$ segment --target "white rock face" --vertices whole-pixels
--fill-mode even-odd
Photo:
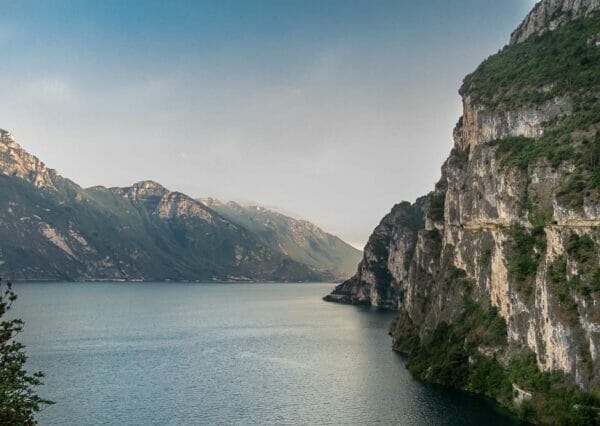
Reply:
[[[527,16],[517,29],[512,34],[510,40],[511,44],[522,42],[534,34],[541,34],[547,31],[553,31],[564,23],[577,18],[585,16],[589,16],[595,11],[600,10],[600,0],[545,0],[538,3],[531,13]]]
[[[158,215],[162,218],[167,218],[184,217],[201,219],[209,223],[213,222],[213,215],[205,209],[202,204],[180,193],[168,193],[166,196],[162,197],[157,210]]]
[[[47,239],[66,253],[73,258],[76,258],[76,256],[67,242],[64,236],[59,233],[58,231],[47,224],[42,224],[40,231]]]
[[[535,139],[543,134],[543,123],[561,116],[571,115],[572,109],[572,102],[567,98],[556,98],[539,107],[525,107],[514,110],[501,110],[491,111],[482,105],[475,103],[470,95],[463,97],[463,113],[462,123],[455,132],[455,139],[460,140],[460,148],[464,149],[494,140],[512,136],[523,136]]]
[[[24,150],[20,146],[9,132],[0,129],[0,173],[9,176],[15,176],[27,180],[32,183],[37,187],[43,187],[55,190],[54,179],[58,177],[55,171],[47,168],[44,163]]]

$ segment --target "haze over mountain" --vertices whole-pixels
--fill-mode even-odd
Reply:
[[[438,166],[447,155],[451,131],[461,104],[455,90],[464,74],[497,48],[533,4],[535,0],[322,0],[258,0],[102,1],[92,2],[19,0],[2,2],[0,21],[0,45],[5,58],[0,67],[0,117],[23,145],[80,185],[124,186],[149,178],[196,198],[209,195],[222,200],[255,201],[264,205],[285,207],[358,247],[364,247],[372,228],[398,199],[414,200],[438,179]]]
[[[308,222],[296,220],[263,208],[245,208],[232,204],[226,206],[212,201],[209,206],[182,193],[171,191],[152,181],[143,181],[124,188],[97,186],[85,189],[65,178],[20,147],[10,133],[0,129],[0,276],[18,280],[128,280],[132,281],[169,280],[208,281],[324,281],[347,278],[360,258],[359,251]]]
[[[250,205],[246,206],[233,202],[223,203],[212,198],[201,199],[203,203],[233,222],[253,232],[266,244],[300,262],[318,270],[325,268],[333,273],[338,277],[348,277],[352,275],[360,258],[360,252],[337,237],[327,233],[308,221],[295,219],[278,212],[259,206]]]

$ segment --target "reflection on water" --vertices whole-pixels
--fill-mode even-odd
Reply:
[[[401,356],[393,352],[387,330],[394,314],[362,308],[325,303],[320,300],[333,286],[320,284],[102,284],[18,284],[19,299],[15,310],[27,323],[21,340],[28,345],[30,369],[43,369],[47,375],[42,395],[58,402],[38,416],[42,424],[258,424],[435,424],[446,425],[507,424],[509,419],[496,412],[490,403],[463,393],[421,383],[413,379],[404,367]]]

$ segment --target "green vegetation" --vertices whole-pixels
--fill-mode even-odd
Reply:
[[[543,423],[570,425],[587,425],[596,424],[600,419],[600,395],[595,391],[589,393],[581,392],[575,387],[567,384],[563,375],[557,372],[542,372],[538,369],[535,354],[527,350],[512,359],[507,370],[508,380],[533,394],[532,400],[516,408],[518,413],[527,420],[537,420]]]
[[[577,263],[577,275],[569,277],[567,271],[567,258],[563,256],[555,260],[548,266],[547,277],[552,290],[552,300],[561,320],[573,326],[578,326],[578,306],[574,299],[573,292],[585,297],[590,297],[592,293],[600,291],[600,267],[597,263],[597,249],[594,240],[587,235],[581,236],[573,234],[566,243],[566,250],[570,260]],[[535,245],[530,234],[521,228],[518,232],[518,239],[515,239],[515,244],[518,248],[510,259],[511,271],[516,271],[516,277],[522,279],[521,283],[527,282],[528,274],[533,275],[534,265],[538,260],[536,256],[527,256],[527,250]]]
[[[473,281],[467,277],[466,273],[463,269],[457,268],[451,264],[448,269],[443,280],[444,285],[448,288],[453,286],[457,286],[466,290],[469,295],[473,287]]]
[[[511,246],[507,261],[510,275],[525,303],[531,302],[536,275],[542,270],[539,266],[546,250],[545,227],[553,223],[553,215],[548,196],[554,192],[560,205],[581,209],[586,199],[597,200],[600,194],[600,49],[588,40],[595,39],[600,32],[600,13],[568,23],[558,29],[505,48],[482,63],[476,71],[465,78],[461,93],[470,96],[475,103],[497,111],[539,106],[559,97],[564,98],[564,111],[573,110],[571,115],[566,114],[543,124],[543,133],[539,138],[509,137],[491,142],[503,167],[512,168],[524,175],[526,187],[522,203],[523,211],[528,213],[530,228],[514,222],[510,229]],[[595,390],[584,394],[561,373],[540,372],[535,353],[508,343],[506,325],[494,309],[477,304],[466,298],[462,313],[450,323],[442,322],[434,330],[420,335],[414,330],[402,330],[404,338],[396,340],[395,347],[408,355],[407,367],[414,375],[427,380],[489,396],[516,412],[524,419],[542,423],[577,425],[600,424],[600,393]],[[566,245],[566,254],[549,265],[546,272],[552,308],[562,322],[570,324],[579,347],[578,366],[587,365],[591,373],[593,368],[589,351],[581,341],[583,331],[580,326],[576,293],[588,298],[594,291],[600,291],[600,269],[595,237],[572,235]],[[540,192],[529,192],[531,168],[540,164],[560,170],[561,179],[556,188],[546,188],[542,183]],[[463,271],[450,268],[437,282],[449,288],[460,284],[469,293],[470,282]],[[531,398],[518,403],[513,385],[531,394]],[[488,265],[492,251],[486,250],[481,253],[481,264]],[[451,158],[460,169],[460,158],[453,152]],[[430,206],[438,205],[440,200],[432,200]]]
[[[585,263],[595,258],[596,256],[596,246],[592,238],[588,236],[584,236],[572,235],[569,239],[566,246],[567,252],[571,256],[580,263]]]
[[[526,420],[557,424],[585,425],[600,422],[600,392],[585,393],[568,384],[561,373],[542,372],[538,369],[535,353],[524,349],[513,349],[508,365],[503,365],[496,354],[508,351],[506,324],[493,308],[485,308],[473,302],[467,302],[463,314],[452,324],[442,323],[433,331],[421,339],[417,334],[410,334],[397,344],[396,348],[408,355],[407,367],[411,373],[422,379],[491,397]],[[532,394],[532,398],[520,404],[514,400],[513,384]]]
[[[586,192],[587,185],[584,177],[581,174],[577,173],[572,175],[568,175],[559,189],[557,193],[557,198],[563,204],[573,208],[581,208],[584,204],[584,195]]]
[[[34,416],[44,405],[52,404],[53,402],[40,398],[34,391],[34,387],[42,384],[41,379],[44,373],[38,372],[29,375],[25,369],[26,356],[23,345],[15,340],[16,335],[22,331],[23,323],[20,319],[14,319],[8,320],[4,319],[0,324],[0,424],[29,425],[36,424]],[[4,317],[11,308],[13,303],[16,299],[16,295],[13,290],[10,282],[2,283],[0,279],[0,318]]]
[[[600,291],[600,269],[595,262],[597,258],[595,242],[588,236],[582,236],[572,235],[568,241],[566,249],[571,258],[578,262],[579,275],[569,279],[567,275],[567,261],[564,257],[556,260],[548,267],[548,280],[551,286],[555,304],[562,320],[571,325],[577,325],[578,321],[577,305],[571,292],[575,291],[584,296],[590,296],[593,292]],[[543,228],[549,219],[549,215],[543,212],[539,212],[529,216],[534,228],[529,230],[518,224],[514,224],[511,228],[512,245],[508,260],[509,271],[515,280],[517,291],[528,299],[532,296],[534,287],[534,279],[538,271],[539,264],[545,250],[546,239]]]
[[[409,358],[407,365],[408,369],[415,375],[437,383],[443,384],[458,388],[471,389],[495,398],[498,389],[496,381],[497,374],[487,375],[491,372],[498,372],[483,359],[482,364],[469,362],[469,356],[476,353],[477,348],[481,345],[489,347],[502,346],[506,344],[506,325],[493,308],[485,309],[470,301],[459,319],[451,324],[442,323],[430,334],[421,341],[417,335],[410,336],[402,341],[398,349],[408,354]]]
[[[544,230],[542,226],[535,227],[530,231],[518,223],[514,223],[511,228],[512,245],[510,254],[508,258],[509,270],[511,274],[515,279],[517,283],[517,290],[526,297],[529,298],[533,293],[533,280],[537,272],[540,259],[545,249],[546,240]]]
[[[466,147],[466,149],[459,149],[455,147],[452,149],[448,160],[451,161],[453,167],[455,167],[460,170],[464,169],[468,163],[469,156],[470,152],[470,147]]]
[[[492,254],[492,250],[488,248],[487,248],[483,250],[483,251],[480,259],[482,266],[486,267],[490,265]]]
[[[577,262],[578,275],[567,279],[566,270],[566,259],[558,259],[551,267],[549,271],[549,277],[554,284],[562,284],[584,296],[589,297],[592,293],[600,291],[600,267],[597,262],[597,249],[596,244],[592,238],[586,235],[580,236],[573,234],[566,243],[566,252],[573,260]],[[558,292],[560,299],[564,299],[560,292]]]
[[[594,17],[579,19],[564,25],[556,31],[548,32],[536,37],[532,37],[524,42],[508,46],[486,60],[471,74],[465,78],[462,91],[468,93],[477,101],[493,108],[500,106],[512,108],[527,104],[538,104],[567,93],[577,92],[582,94],[597,93],[600,86],[600,74],[597,67],[600,62],[600,50],[592,44],[588,44],[588,39],[600,32],[600,20],[596,14]],[[588,98],[580,103],[592,101]]]
[[[356,266],[362,258],[362,253],[333,235],[327,234],[304,222],[268,209],[252,206],[243,206],[236,203],[209,203],[209,208],[239,226],[248,230],[258,237],[264,244],[276,251],[282,251],[293,260],[318,270],[332,271],[332,278],[339,279],[346,279],[356,273]]]
[[[421,206],[416,203],[414,204],[404,201],[394,206],[391,215],[398,215],[394,222],[397,224],[410,229],[414,231],[418,231],[424,227],[424,215]]]
[[[556,311],[561,319],[563,321],[574,327],[578,326],[579,314],[578,316],[577,304],[571,294],[571,290],[579,289],[581,286],[580,280],[576,280],[572,281],[567,278],[567,261],[563,258],[559,258],[550,265],[548,273],[548,277],[550,281],[554,303],[558,309]]]
[[[600,267],[596,266],[593,271],[590,275],[590,286],[592,291],[600,291]]]
[[[594,127],[600,122],[600,104],[594,108],[598,110],[594,116],[586,115],[589,120],[583,120],[575,116],[546,125],[545,135],[537,139],[522,137],[510,137],[489,142],[491,146],[498,146],[496,153],[501,159],[503,167],[513,167],[525,171],[543,157],[555,168],[566,161],[571,161],[575,167],[575,172],[567,175],[557,193],[557,197],[565,204],[576,208],[583,206],[583,197],[588,191],[600,189],[600,135]]]
[[[573,21],[556,30],[515,45],[506,46],[501,52],[485,60],[477,70],[466,78],[463,89],[478,101],[491,108],[513,109],[529,104],[539,104],[559,96],[568,96],[573,105],[573,114],[544,123],[544,134],[536,139],[520,136],[491,141],[490,145],[497,146],[497,154],[505,167],[512,167],[525,171],[544,157],[553,169],[568,161],[575,166],[575,172],[565,175],[557,192],[557,197],[562,204],[574,208],[582,208],[585,196],[597,195],[600,188],[600,136],[597,131],[600,126],[600,50],[594,44],[588,44],[588,40],[600,32],[600,18],[596,14],[594,17]]]
[[[427,230],[423,231],[423,238],[428,242],[428,246],[431,247],[432,257],[438,259],[442,252],[443,244],[442,235],[440,231],[436,229],[431,230]]]
[[[551,282],[557,284],[562,284],[567,282],[567,264],[565,258],[558,258],[554,263],[550,265],[548,276]]]
[[[533,205],[528,207],[528,210],[534,210],[529,213],[528,218],[529,221],[535,230],[539,230],[540,231],[551,223],[553,218],[553,209],[534,209]]]
[[[445,192],[435,192],[430,196],[429,209],[428,211],[430,219],[436,222],[443,221],[444,217]]]

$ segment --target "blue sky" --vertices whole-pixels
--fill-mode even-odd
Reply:
[[[528,0],[311,1],[46,1],[0,1],[3,13],[0,19],[0,91],[0,127],[11,131],[24,147],[67,177],[83,185],[125,186],[146,178],[196,197],[210,196],[276,206],[306,218],[352,242],[361,245],[381,218],[397,201],[413,199],[429,191],[439,176],[439,167],[452,147],[451,132],[461,112],[457,91],[463,76],[506,43],[510,34],[536,2]]]

